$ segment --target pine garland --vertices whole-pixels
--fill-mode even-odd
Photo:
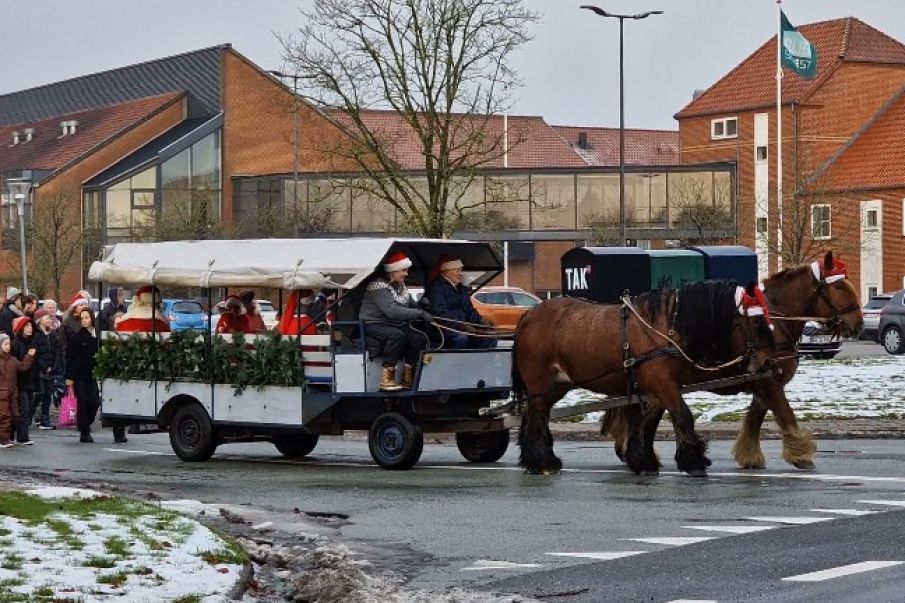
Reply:
[[[267,386],[299,387],[303,384],[302,353],[296,341],[282,338],[278,332],[271,332],[249,344],[241,334],[229,337],[187,330],[174,332],[165,340],[155,341],[138,334],[125,338],[112,338],[104,341],[95,358],[95,375],[96,379],[135,380],[156,380],[170,382],[194,382],[228,384],[235,388],[237,396],[249,387],[261,388]]]

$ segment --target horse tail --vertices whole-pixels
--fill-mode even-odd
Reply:
[[[525,318],[530,312],[522,315],[517,323],[513,338],[513,343],[511,357],[511,390],[514,397],[515,401],[520,403],[525,401],[527,397],[527,388],[518,366],[518,361],[519,335],[522,330],[523,323]]]

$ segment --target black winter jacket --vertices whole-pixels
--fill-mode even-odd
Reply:
[[[62,368],[62,362],[63,358],[61,340],[62,335],[60,330],[53,330],[46,334],[38,327],[35,332],[34,339],[35,347],[37,348],[36,359],[40,377],[46,379],[53,379],[59,374]]]
[[[98,338],[83,327],[70,337],[67,347],[66,378],[73,380],[93,380],[94,355],[98,352]]]
[[[12,328],[12,324],[15,319],[16,318],[23,315],[23,313],[14,308],[13,304],[4,304],[0,312],[0,330],[8,335],[12,338],[13,337]]]
[[[27,371],[19,373],[17,378],[19,390],[35,392],[40,390],[38,366],[38,362],[33,362]],[[20,334],[12,341],[11,352],[19,361],[24,360],[27,355],[28,350],[35,347],[34,337],[25,340]]]

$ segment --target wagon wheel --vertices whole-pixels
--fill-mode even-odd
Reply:
[[[298,458],[307,456],[314,450],[318,442],[319,438],[319,434],[303,433],[297,433],[293,434],[282,434],[273,436],[272,441],[277,450],[284,456],[288,458]]]
[[[456,434],[456,441],[459,451],[466,460],[477,463],[488,463],[495,462],[503,456],[508,448],[510,440],[510,430],[491,432],[462,432]]]
[[[171,445],[177,456],[184,461],[193,462],[206,461],[212,456],[217,446],[218,441],[208,414],[200,405],[192,403],[181,406],[175,413],[169,427],[169,433]]]
[[[370,427],[369,434],[369,448],[372,456],[376,463],[386,469],[408,469],[415,465],[420,458],[423,448],[423,433],[421,427],[398,412],[386,412],[377,417]]]

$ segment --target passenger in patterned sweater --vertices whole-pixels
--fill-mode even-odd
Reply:
[[[434,322],[433,316],[419,307],[406,288],[404,281],[412,264],[411,260],[402,252],[396,252],[389,255],[383,263],[384,275],[378,277],[368,284],[362,301],[359,317],[365,324],[365,331],[369,352],[374,356],[383,355],[380,391],[398,391],[411,388],[414,380],[414,367],[419,358],[420,352],[428,347],[428,337],[422,332],[412,328],[412,321]],[[395,372],[398,361],[404,358],[405,363],[402,384],[396,384]]]

